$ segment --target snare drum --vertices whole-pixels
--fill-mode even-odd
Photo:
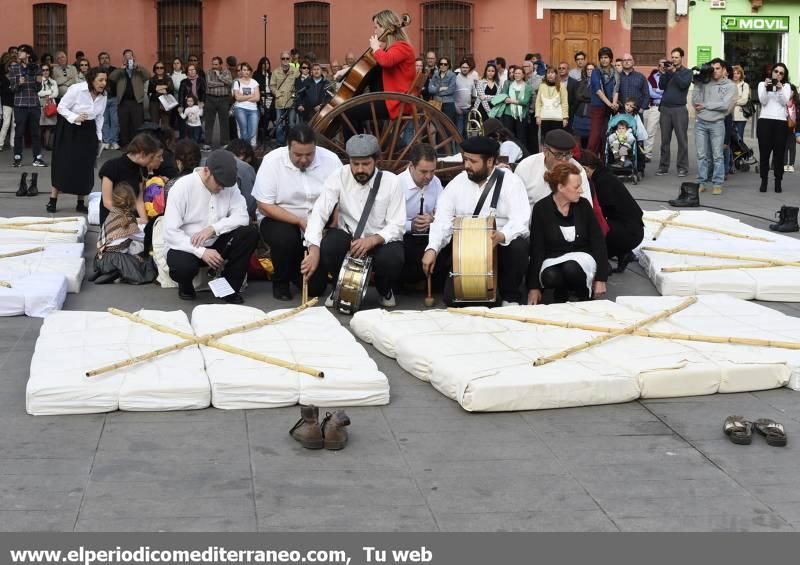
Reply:
[[[497,282],[497,258],[491,237],[496,228],[495,216],[477,217],[464,216],[455,218],[453,232],[453,267],[454,301],[459,303],[474,302],[495,302]]]
[[[348,254],[343,261],[338,277],[337,283],[334,293],[334,307],[342,313],[351,315],[358,311],[366,294],[372,266],[372,256],[356,258]]]

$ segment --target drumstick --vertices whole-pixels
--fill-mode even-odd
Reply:
[[[302,275],[302,283],[301,300],[301,304],[306,304],[308,301],[308,283],[306,275]],[[308,251],[306,248],[304,255],[306,258],[308,255]]]
[[[424,302],[426,307],[432,307],[434,304],[434,298],[432,297],[431,284],[431,275],[430,272],[427,276],[427,295]]]

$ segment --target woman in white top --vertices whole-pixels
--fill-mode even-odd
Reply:
[[[744,134],[747,122],[749,118],[744,116],[743,109],[748,103],[750,99],[750,86],[745,80],[745,74],[743,68],[739,65],[733,65],[733,81],[736,85],[738,97],[734,109],[734,123],[737,134],[740,139],[744,139]]]
[[[239,131],[240,139],[247,141],[255,148],[257,142],[257,133],[259,114],[257,105],[260,99],[260,91],[258,83],[252,76],[253,69],[248,63],[244,62],[239,65],[239,78],[234,81],[232,87],[232,92],[235,99],[234,114]]]
[[[40,116],[40,129],[42,142],[42,146],[49,150],[52,149],[52,135],[53,137],[52,126],[56,126],[56,116],[46,116],[44,109],[49,102],[54,102],[58,96],[58,86],[55,80],[51,76],[50,66],[47,63],[41,66],[42,76],[42,82],[38,94],[39,99],[42,110]]]
[[[170,76],[172,77],[175,93],[179,90],[182,81],[187,78],[186,74],[183,70],[183,66],[182,61],[179,57],[175,57],[172,63],[172,72]]]
[[[86,81],[71,85],[58,105],[58,116],[51,167],[51,177],[52,187],[50,200],[46,208],[49,213],[55,213],[59,191],[77,195],[76,212],[88,213],[83,197],[92,191],[94,184],[94,167],[102,141],[102,129],[106,100],[105,91],[108,73],[97,68],[92,68],[85,74]]]
[[[761,112],[757,124],[761,181],[760,192],[766,192],[768,183],[770,158],[771,154],[775,183],[774,189],[776,193],[782,192],[782,179],[784,171],[784,156],[787,137],[787,107],[791,98],[791,92],[788,69],[783,63],[775,63],[769,77],[758,84],[758,95],[761,106]]]

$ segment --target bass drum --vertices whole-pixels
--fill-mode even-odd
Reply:
[[[480,303],[495,302],[497,297],[497,258],[491,237],[496,228],[495,216],[477,217],[464,216],[455,218],[453,232],[453,267],[454,301],[458,303]]]
[[[335,308],[344,314],[351,315],[358,311],[366,295],[372,266],[372,257],[355,258],[348,254],[343,261],[339,274],[333,300]]]

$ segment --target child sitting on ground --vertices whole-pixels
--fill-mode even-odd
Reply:
[[[197,105],[197,101],[191,94],[185,97],[185,103],[186,107],[179,111],[180,117],[185,120],[187,128],[187,133],[189,138],[199,143],[202,137],[202,129],[201,118],[203,115],[203,109]]]
[[[632,153],[633,149],[633,145],[636,141],[635,137],[625,121],[620,121],[617,125],[616,130],[609,134],[608,143],[614,158],[614,162],[611,166],[622,167],[631,167],[632,163],[629,157]]]

